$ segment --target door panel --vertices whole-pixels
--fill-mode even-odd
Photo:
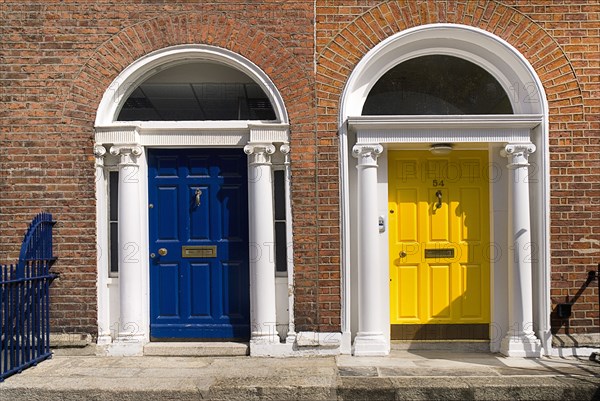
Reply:
[[[462,309],[462,316],[469,318],[482,318],[482,286],[486,283],[482,283],[482,272],[481,265],[467,264],[461,264],[462,286],[461,290],[463,297],[461,305]]]
[[[177,187],[171,186],[162,186],[157,188],[156,208],[162,212],[157,215],[157,237],[161,240],[178,240],[179,236],[177,209],[169,206],[178,204],[178,191]]]
[[[406,321],[417,322],[420,314],[418,309],[419,305],[418,299],[419,299],[420,288],[419,283],[419,272],[418,265],[406,265],[394,270],[396,270],[396,275],[391,279],[399,283],[397,290],[392,296],[392,302],[395,302],[398,309],[398,317]]]
[[[179,281],[178,277],[179,267],[177,264],[168,264],[164,263],[158,271],[158,279],[161,284],[158,290],[158,301],[157,303],[159,307],[158,314],[164,317],[171,316],[179,316],[179,302],[178,298],[171,296],[173,292],[179,293]]]
[[[449,264],[445,265],[437,265],[429,264],[429,273],[428,282],[430,287],[428,292],[429,298],[427,303],[429,306],[429,310],[427,316],[441,320],[449,320],[451,317],[449,306],[451,302],[451,284],[451,267]]]
[[[470,219],[474,216],[481,216],[481,207],[482,197],[480,188],[460,188],[460,192],[459,205],[457,211],[460,217],[460,222],[459,226],[460,234],[459,238],[461,242],[472,241],[481,241],[481,224],[477,224],[477,222],[471,222]],[[468,213],[464,212],[462,211],[468,211]]]
[[[191,305],[190,316],[199,317],[209,317],[211,312],[210,306],[211,306],[210,298],[211,294],[210,287],[211,281],[210,268],[210,264],[206,263],[190,263],[190,272],[186,290],[190,293],[191,299]]]
[[[485,257],[489,254],[489,192],[487,179],[483,173],[487,163],[487,151],[453,151],[450,155],[436,156],[427,151],[389,151],[389,158],[389,213],[391,325],[424,325],[489,324],[490,318],[489,260]]]
[[[240,149],[206,149],[184,150],[166,149],[158,150],[150,149],[149,154],[149,179],[150,267],[150,329],[152,338],[205,339],[249,339],[249,285],[248,252],[247,177],[246,155]],[[194,247],[191,254],[184,254],[183,246]],[[160,248],[167,250],[165,255],[158,254]]]
[[[418,225],[419,216],[417,212],[418,206],[418,191],[415,189],[400,189],[397,191],[398,207],[398,219],[400,223],[393,228],[397,228],[398,236],[398,240],[405,242],[410,241],[416,242],[418,238]]]
[[[229,212],[225,218],[221,219],[221,225],[220,229],[221,235],[221,239],[231,241],[240,241],[246,234],[245,232],[241,232],[242,227],[240,225],[232,224],[231,223],[247,217],[247,205],[240,203],[241,199],[233,195],[242,190],[239,185],[237,186],[230,185],[226,186],[224,185],[221,190],[223,205]]]
[[[446,243],[451,241],[449,229],[449,216],[450,212],[448,207],[436,208],[437,197],[436,194],[438,191],[442,191],[442,198],[447,192],[436,188],[429,188],[427,199],[420,199],[419,204],[422,210],[421,211],[423,218],[428,221],[428,243],[437,242]]]
[[[206,185],[189,185],[186,198],[190,200],[190,204],[188,207],[189,218],[185,222],[193,222],[189,226],[189,240],[206,241],[210,240],[210,218],[212,205],[206,200],[211,198],[211,188]],[[201,190],[201,201],[200,207],[195,207],[195,194],[197,190]],[[202,203],[204,200],[204,206]]]

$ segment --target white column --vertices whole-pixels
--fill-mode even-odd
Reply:
[[[108,251],[109,247],[108,238],[108,211],[107,184],[104,173],[104,157],[106,153],[106,148],[102,145],[94,145],[94,152],[96,163],[96,217],[97,239],[97,286],[98,330],[97,345],[109,344],[112,341],[111,336],[110,326],[108,278],[109,271],[108,260]]]
[[[244,147],[244,152],[249,156],[248,173],[250,264],[251,323],[251,344],[266,344],[279,342],[276,327],[275,264],[274,251],[274,219],[272,173],[271,168],[271,155],[275,152],[275,148],[272,144],[258,143],[250,143]]]
[[[388,268],[386,263],[380,263],[378,237],[379,237],[377,200],[377,158],[384,148],[378,144],[356,144],[352,151],[354,157],[358,158],[358,183],[357,187],[358,197],[358,269],[359,273],[358,296],[358,331],[354,344],[354,355],[361,356],[388,355],[389,348],[383,332],[386,323],[380,311],[387,310],[385,304],[386,300],[381,290],[382,286],[388,285],[384,269]]]
[[[111,154],[120,156],[119,168],[118,201],[119,284],[120,304],[120,321],[117,341],[124,343],[130,343],[132,351],[142,344],[145,336],[145,329],[143,325],[143,301],[142,270],[140,201],[139,184],[141,179],[137,159],[142,153],[142,147],[135,145],[114,145],[110,150]]]
[[[294,306],[294,275],[293,252],[293,239],[291,201],[291,181],[290,158],[290,148],[288,144],[284,144],[280,146],[280,152],[284,155],[285,177],[285,194],[286,212],[287,264],[288,288],[288,332],[286,338],[286,343],[292,344],[296,341]]]
[[[529,155],[535,151],[535,144],[512,144],[506,145],[502,153],[508,159],[509,183],[508,194],[509,222],[508,238],[509,250],[508,273],[508,301],[509,329],[501,344],[501,352],[507,356],[524,357],[540,357],[541,343],[536,337],[533,330],[533,298],[531,253],[533,248],[531,242],[528,159]]]

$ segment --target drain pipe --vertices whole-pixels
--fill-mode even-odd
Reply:
[[[589,271],[588,274],[588,280],[592,281],[592,280],[596,279],[598,284],[598,304],[600,309],[600,264],[599,262],[597,271]],[[590,356],[590,360],[595,362],[600,363],[600,352],[593,352]],[[599,334],[600,332],[600,317],[599,319]]]

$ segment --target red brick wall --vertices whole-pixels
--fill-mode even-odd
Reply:
[[[515,46],[533,65],[543,84],[549,101],[550,117],[551,184],[551,224],[552,304],[570,301],[582,290],[574,308],[573,318],[569,320],[570,332],[597,332],[599,323],[597,281],[583,288],[588,271],[595,270],[600,260],[600,176],[599,171],[600,129],[599,43],[600,7],[596,1],[481,1],[470,0],[454,1],[339,1],[317,0],[317,57],[317,114],[320,140],[328,139],[335,143],[339,100],[344,86],[351,72],[364,54],[384,39],[406,28],[429,23],[456,23],[475,26],[493,33]],[[567,322],[553,319],[554,332],[563,332]]]
[[[340,330],[339,183],[337,127],[338,101],[349,74],[363,55],[381,40],[405,28],[431,22],[454,22],[481,27],[509,41],[530,60],[544,83],[550,105],[552,167],[552,297],[555,304],[576,295],[587,275],[600,261],[600,177],[593,171],[599,167],[599,9],[594,1],[371,1],[367,0],[245,1],[106,1],[86,2],[42,0],[26,2],[7,1],[0,4],[0,224],[1,263],[15,260],[22,235],[30,218],[41,209],[52,212],[57,220],[55,253],[60,257],[55,269],[62,274],[53,287],[52,327],[65,332],[96,332],[96,272],[93,127],[96,109],[104,91],[123,68],[144,54],[167,46],[188,43],[210,43],[240,53],[261,67],[273,80],[283,97],[291,119],[297,330]],[[592,331],[598,324],[597,289],[583,289],[570,322],[571,331]]]
[[[597,270],[600,262],[600,180],[600,4],[595,1],[557,1],[535,5],[517,1],[503,2],[524,14],[540,25],[557,44],[564,54],[564,60],[559,64],[551,58],[542,70],[551,73],[546,86],[550,105],[551,188],[551,231],[552,281],[551,296],[553,304],[575,301],[571,320],[562,320],[552,315],[553,332],[564,333],[599,333],[599,299],[598,282],[594,281],[585,286],[589,271]],[[572,72],[578,83],[565,84],[557,81],[563,72]],[[580,104],[574,97],[581,98],[581,107],[574,107]]]

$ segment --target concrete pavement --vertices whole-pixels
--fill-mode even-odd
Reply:
[[[371,401],[388,400],[600,400],[600,364],[586,360],[552,358],[532,359],[510,358],[484,353],[459,353],[443,351],[394,351],[387,357],[353,357],[349,356],[288,358],[143,356],[131,357],[57,356],[0,383],[0,401],[138,400],[142,401],[167,400],[367,400]]]

